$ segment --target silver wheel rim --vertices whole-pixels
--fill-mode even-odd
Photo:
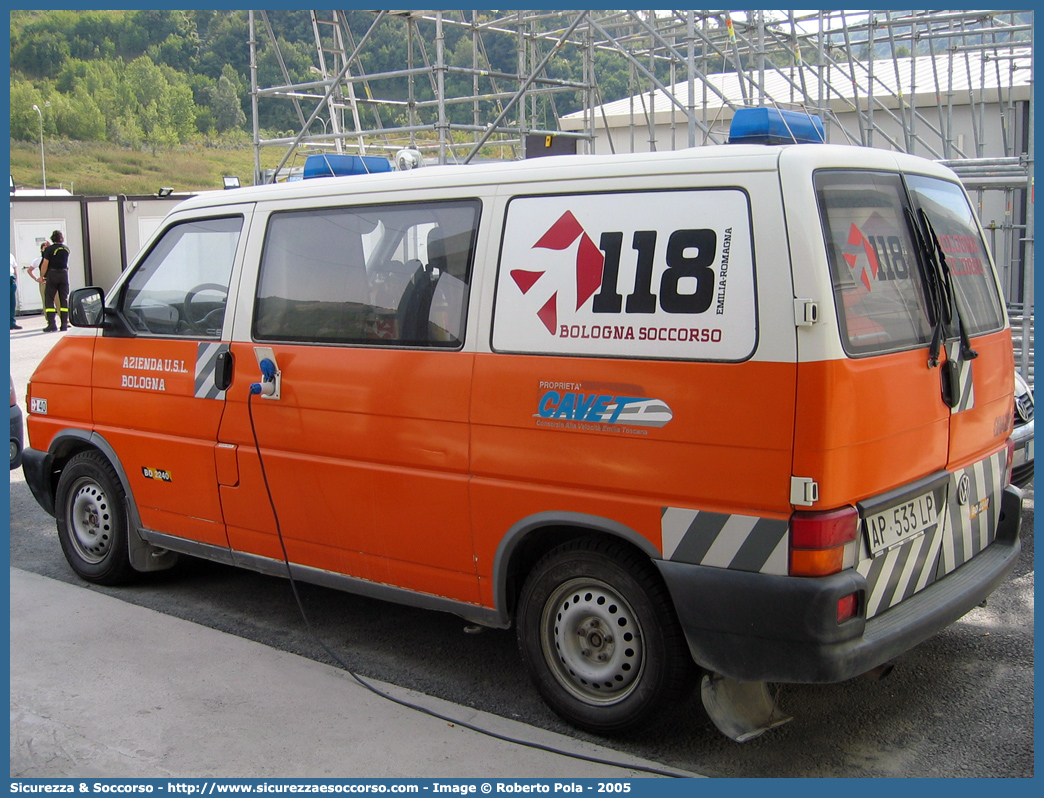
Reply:
[[[113,509],[105,493],[97,482],[88,478],[81,478],[73,486],[68,504],[67,518],[70,530],[70,539],[79,557],[91,564],[101,563],[111,550],[114,541],[113,518]]]
[[[628,697],[637,687],[644,663],[644,644],[640,625],[632,608],[615,589],[603,582],[588,578],[577,578],[564,583],[553,592],[545,604],[541,619],[541,641],[544,657],[558,682],[574,697],[588,704],[604,706],[618,703]]]

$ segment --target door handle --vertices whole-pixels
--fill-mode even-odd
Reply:
[[[214,378],[216,388],[221,391],[225,391],[231,386],[234,368],[234,359],[231,351],[226,349],[217,354],[215,361],[215,371]]]

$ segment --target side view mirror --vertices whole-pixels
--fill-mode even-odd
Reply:
[[[70,295],[69,304],[70,322],[74,327],[101,328],[105,326],[105,316],[104,293],[100,287],[91,286],[73,290]]]

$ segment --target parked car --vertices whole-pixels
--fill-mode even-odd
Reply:
[[[1012,482],[1020,487],[1026,487],[1033,482],[1034,401],[1032,388],[1016,370],[1015,377],[1015,391],[1014,430],[1011,436],[1015,442],[1013,465]]]
[[[10,466],[12,470],[21,466],[23,446],[23,435],[22,412],[17,402],[13,377],[11,377],[10,384]]]

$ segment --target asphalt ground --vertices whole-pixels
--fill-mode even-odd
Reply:
[[[539,699],[521,668],[512,632],[494,630],[468,635],[460,619],[304,585],[299,587],[312,629],[358,674],[441,700],[673,768],[717,777],[1032,777],[1034,773],[1034,597],[1033,492],[1029,489],[1024,513],[1023,552],[1015,571],[988,602],[940,634],[899,658],[891,675],[883,681],[859,679],[836,685],[784,685],[777,690],[780,703],[793,721],[743,746],[717,734],[694,695],[649,733],[609,739],[582,733],[561,722]],[[336,665],[304,624],[286,581],[187,557],[174,569],[125,588],[107,589],[86,585],[73,575],[61,555],[52,519],[39,509],[18,470],[11,475],[11,566],[219,631],[332,666]],[[45,336],[23,320],[26,330],[11,338],[12,373],[23,402],[28,375],[60,335]]]
[[[11,775],[20,779],[92,777],[127,778],[476,778],[491,777],[589,778],[617,781],[643,777],[694,776],[588,743],[382,683],[354,680],[339,669],[76,586],[11,568]]]

